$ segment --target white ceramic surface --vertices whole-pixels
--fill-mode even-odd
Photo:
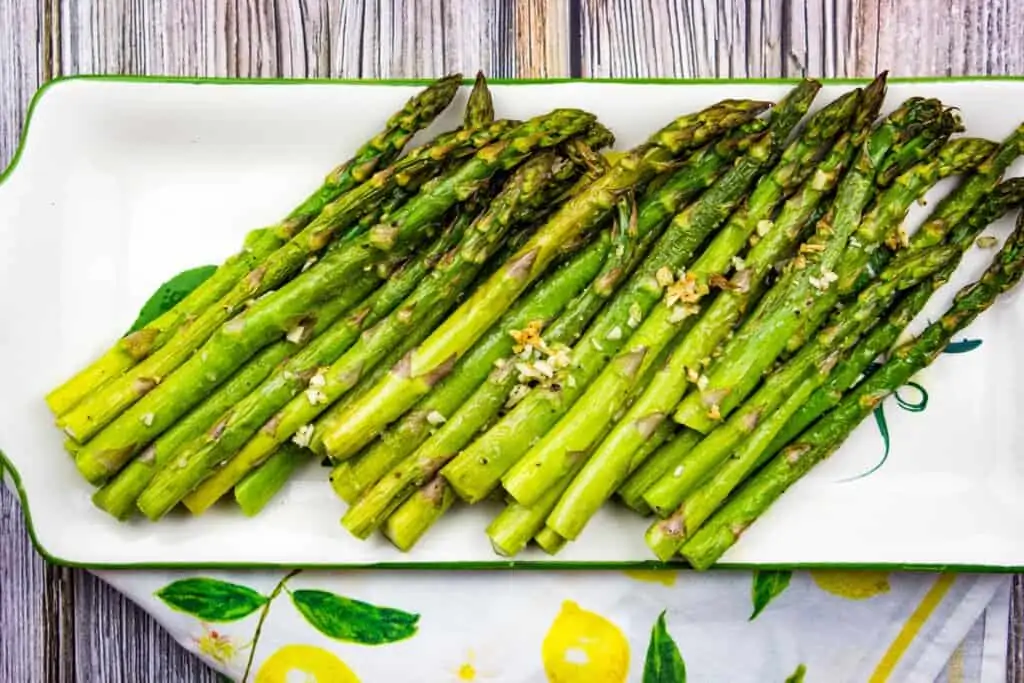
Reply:
[[[144,300],[169,276],[193,266],[219,262],[237,248],[246,231],[282,216],[417,88],[413,86],[329,83],[183,83],[74,79],[52,84],[37,99],[17,164],[0,187],[0,446],[19,478],[40,550],[55,560],[90,565],[341,565],[505,562],[493,554],[482,530],[496,509],[486,506],[454,510],[407,556],[380,539],[356,541],[338,526],[343,508],[326,483],[326,471],[313,467],[297,479],[254,521],[223,507],[198,519],[175,516],[159,524],[115,522],[90,504],[90,488],[77,474],[42,398],[47,391],[93,358],[131,323]],[[1018,352],[1024,342],[1024,307],[1017,293],[1005,297],[962,335],[984,341],[973,353],[944,356],[918,380],[929,392],[928,408],[913,414],[886,402],[892,446],[888,462],[873,475],[850,482],[840,481],[871,468],[882,455],[882,442],[873,420],[866,420],[840,452],[792,489],[722,561],[730,563],[951,565],[1002,568],[1024,565],[1024,465],[1021,461],[1020,391],[1024,378]],[[594,111],[619,137],[617,148],[633,145],[672,117],[725,97],[779,98],[788,87],[777,83],[664,84],[554,83],[493,86],[499,115],[523,118],[561,105]],[[1002,139],[1020,120],[1024,81],[935,81],[891,84],[886,110],[910,95],[936,96],[960,108],[970,135]],[[651,559],[642,539],[647,521],[608,505],[556,562],[642,562]],[[952,283],[934,297],[925,316],[944,309],[954,289],[980,273],[993,251],[973,250]],[[830,84],[817,99],[820,106],[851,86]],[[437,122],[436,131],[456,124],[458,105]],[[518,560],[549,563],[544,554],[531,550]],[[991,232],[1005,237],[1011,221],[1003,220]],[[917,207],[907,226],[914,227],[926,211]],[[933,201],[951,186],[946,181],[929,196]],[[1020,175],[1024,165],[1018,162],[1008,175]]]

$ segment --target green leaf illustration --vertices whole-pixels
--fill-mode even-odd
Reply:
[[[377,606],[318,590],[296,590],[291,593],[293,603],[305,619],[322,634],[334,639],[368,645],[384,644],[407,639],[416,633],[419,615],[391,608]]]
[[[666,629],[665,612],[662,611],[653,627],[647,651],[643,675],[643,683],[686,683],[686,673],[685,664],[676,644]]]
[[[800,664],[791,676],[786,679],[785,683],[803,683],[805,674],[806,672],[806,668],[804,664]]]
[[[245,586],[209,578],[199,577],[175,581],[156,592],[156,596],[174,610],[186,613],[208,622],[227,622],[236,621],[250,615],[267,603],[268,598],[256,591]]]
[[[180,273],[160,286],[143,306],[138,317],[128,332],[134,332],[148,324],[173,307],[212,275],[217,270],[216,266],[208,265],[187,270]]]
[[[787,589],[791,580],[792,572],[787,570],[760,570],[753,573],[752,594],[753,611],[748,620],[754,620],[771,601]]]

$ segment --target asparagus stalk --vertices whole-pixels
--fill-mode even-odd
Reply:
[[[293,443],[285,443],[257,470],[251,473],[235,486],[234,491],[235,500],[245,515],[251,517],[259,513],[299,468],[310,461],[311,452]]]
[[[294,354],[299,345],[286,341],[281,341],[266,348],[220,387],[206,400],[166,431],[144,451],[94,494],[93,503],[120,520],[127,519],[136,509],[136,500],[152,479],[153,475],[180,449],[205,433],[227,412],[257,388]],[[302,344],[319,336],[373,287],[377,279],[375,275],[353,283],[352,288],[343,296],[326,303],[320,310],[311,334],[297,340]]]
[[[213,275],[170,310],[143,327],[120,340],[102,356],[49,394],[46,400],[53,413],[60,417],[109,380],[122,374],[165,345],[184,323],[198,316],[224,296],[239,281],[313,220],[325,206],[368,179],[379,168],[391,163],[417,131],[426,127],[447,107],[459,87],[461,74],[452,74],[436,81],[406,103],[404,107],[389,119],[380,133],[362,146],[351,159],[335,168],[325,179],[322,186],[275,226],[251,233],[242,251],[228,259]]]
[[[932,213],[910,239],[910,247],[915,248],[934,245],[942,241],[951,226],[956,224],[984,197],[996,187],[1006,170],[1024,151],[1024,124],[1020,124],[1014,131],[986,161],[979,165],[975,172],[963,180],[957,188],[942,199]]]
[[[682,501],[685,496],[704,480],[717,465],[770,414],[809,376],[816,372],[820,383],[826,379],[842,353],[850,349],[889,307],[899,292],[912,288],[953,261],[960,252],[955,245],[937,245],[911,254],[892,263],[858,298],[855,303],[836,312],[828,325],[795,356],[767,379],[758,391],[721,424],[713,430],[683,459],[679,473],[664,477],[644,494],[644,498],[658,516],[667,517]]]
[[[855,241],[851,242],[839,265],[839,292],[845,294],[855,290],[855,282],[864,276],[870,254],[887,236],[898,231],[912,203],[921,197],[942,178],[971,171],[993,153],[997,145],[991,141],[975,138],[960,138],[945,143],[934,158],[913,167],[900,176],[896,185],[903,192],[904,202],[888,204],[888,210],[871,212],[858,228],[855,234]]]
[[[690,494],[669,517],[655,521],[644,534],[647,544],[660,560],[667,562],[677,553],[687,537],[693,534],[718,506],[728,491],[743,479],[756,464],[764,448],[774,434],[781,428],[802,402],[806,400],[820,382],[816,377],[810,377],[798,384],[776,410],[772,411],[735,450],[702,486]]]
[[[284,443],[273,454],[236,484],[234,488],[235,498],[248,516],[255,516],[284,485],[291,474],[314,454],[307,448],[301,447],[297,450],[288,446],[298,446],[293,441]],[[221,481],[222,474],[219,469],[182,500],[183,505],[195,515],[201,514],[219,500],[227,492]],[[411,335],[385,357],[384,361],[360,381],[358,385],[342,399],[341,403],[361,395],[380,378],[390,363],[394,363],[415,344],[423,332]],[[232,475],[227,481],[234,481],[238,478]]]
[[[524,328],[531,323],[541,327],[554,317],[595,277],[607,254],[610,240],[606,237],[597,240],[568,264],[543,281],[474,346],[450,374],[413,410],[380,437],[366,452],[355,458],[339,463],[331,473],[332,486],[342,499],[351,503],[367,488],[378,481],[389,469],[415,450],[428,437],[433,428],[428,419],[430,415],[451,415],[487,375],[496,361],[510,355],[514,341],[511,332]]]
[[[519,553],[527,543],[544,529],[545,521],[563,494],[585,463],[586,459],[578,459],[573,467],[556,485],[551,488],[532,506],[524,506],[512,500],[487,528],[487,534],[495,551],[502,556],[511,557]],[[669,420],[659,426],[638,457],[645,458],[655,451],[664,441],[670,437],[674,427]]]
[[[525,506],[512,499],[487,528],[486,533],[495,552],[503,557],[514,557],[544,528],[546,519],[569,484],[585,463],[584,458],[577,458],[572,467],[558,482],[541,496],[533,505]]]
[[[622,194],[653,177],[674,158],[751,119],[766,107],[764,103],[727,101],[699,113],[681,118],[658,133],[646,144],[620,159],[611,170],[566,203],[513,258],[493,275],[418,348],[358,404],[338,420],[337,428],[326,434],[324,440],[325,449],[335,460],[350,458],[387,425],[403,414],[435,385],[451,367],[562,251],[563,245],[586,233],[606,216]]]
[[[673,418],[678,422],[704,434],[741,402],[756,384],[761,375],[783,350],[789,337],[800,327],[804,311],[814,304],[819,285],[831,280],[849,239],[860,223],[861,214],[872,192],[876,168],[891,150],[912,139],[920,127],[929,125],[943,114],[942,105],[938,101],[910,98],[871,133],[838,188],[832,220],[821,220],[813,237],[806,243],[811,251],[806,256],[806,267],[792,271],[792,277],[783,279],[780,284],[784,292],[779,302],[761,316],[748,321],[724,347],[722,356],[711,366],[705,387],[683,398]]]
[[[462,221],[457,222],[427,254],[411,263],[374,292],[375,278],[369,282],[370,287],[353,287],[345,298],[352,296],[366,297],[365,301],[282,365],[256,389],[219,414],[211,428],[182,446],[160,468],[144,495],[140,496],[139,507],[154,519],[158,519],[209,474],[211,470],[236,452],[281,407],[308,388],[321,367],[334,361],[355,343],[360,334],[391,313],[427,274],[448,249],[460,239],[464,226]]]
[[[615,475],[608,478],[606,486],[618,485],[636,464],[635,453],[642,448],[651,425],[663,419],[680,400],[687,389],[687,378],[699,379],[699,368],[760,293],[764,280],[775,265],[791,250],[825,205],[825,199],[838,183],[858,146],[868,134],[884,95],[885,79],[878,78],[864,90],[854,120],[820,162],[813,177],[805,181],[798,192],[786,202],[775,221],[762,223],[758,241],[738,265],[730,285],[720,292],[692,329],[687,332],[643,392],[597,450],[592,460],[603,463]],[[622,485],[619,495],[629,507],[644,514],[651,511],[641,495],[659,479],[678,467],[680,459],[699,439],[696,432],[687,432],[643,466]],[[607,498],[611,488],[601,494]]]
[[[915,165],[933,158],[948,140],[954,132],[961,132],[963,128],[955,118],[955,114],[949,112],[947,121],[955,125],[949,126],[926,128],[920,134],[906,144],[896,149],[884,159],[878,170],[875,180],[876,185],[883,188],[890,186],[898,177]]]
[[[841,323],[837,321],[835,326],[819,334],[819,338],[786,366],[772,375],[747,405],[714,431],[682,461],[683,477],[688,480],[676,487],[678,502],[675,511],[664,520],[655,523],[648,529],[647,542],[657,556],[666,561],[673,556],[688,537],[692,536],[737,485],[765,460],[771,442],[801,406],[830,376],[838,358],[850,348],[858,336],[836,343],[835,336]],[[938,267],[938,272],[913,288],[905,301],[930,296],[956,267],[961,251],[958,247],[937,245],[907,256],[903,261],[920,260],[923,255],[945,249],[948,261]],[[802,356],[806,359],[810,354],[821,359],[801,381],[798,366]],[[646,501],[664,494],[663,484],[667,478],[647,492]],[[876,313],[862,309],[861,318],[869,324]],[[655,511],[665,517],[667,509],[658,507]],[[714,443],[710,450],[701,447]]]
[[[623,349],[607,365],[563,416],[501,480],[509,494],[523,505],[531,505],[568,470],[573,454],[591,451],[606,428],[625,407],[629,396],[634,395],[670,343],[700,312],[700,301],[710,290],[709,281],[730,269],[733,258],[737,257],[761,221],[770,219],[779,204],[814,172],[818,161],[854,112],[860,99],[856,90],[834,102],[810,120],[800,136],[779,156],[771,153],[774,138],[768,137],[760,143],[766,146],[762,157],[757,145],[751,149],[752,162],[766,169],[778,159],[778,164],[758,180],[745,205],[732,216],[685,275],[676,282],[671,272],[658,273],[667,288],[663,306],[656,306],[632,335]],[[592,458],[565,495],[571,500],[588,499],[588,519],[624,480],[631,466],[630,459],[616,458],[605,450],[600,457]],[[748,187],[741,184],[726,185],[729,175],[721,181],[729,190],[720,193],[717,186],[685,211],[681,219],[689,222],[691,231],[700,235],[715,230],[740,202]],[[796,98],[779,104],[774,113],[788,112],[796,121],[808,110],[817,88],[795,92]],[[561,505],[547,525],[571,541],[582,528],[571,530],[557,519]],[[665,418],[662,414],[640,425],[645,437]],[[585,495],[580,487],[590,487]]]
[[[526,451],[534,438],[545,433],[575,401],[593,378],[622,346],[627,331],[638,326],[663,293],[656,276],[662,268],[673,270],[686,265],[706,235],[703,225],[691,231],[690,212],[685,212],[672,221],[647,258],[574,348],[569,367],[561,375],[555,389],[535,389],[498,423],[479,438],[444,469],[443,473],[463,499],[472,502],[486,496]],[[757,156],[747,153],[711,190],[727,198],[735,186],[746,187],[758,171],[767,152],[763,145],[754,145],[759,150]],[[781,115],[773,117],[766,136],[783,138],[800,117],[784,111]],[[805,83],[799,91],[815,89],[813,84]],[[700,203],[712,207],[705,194]]]
[[[651,508],[642,497],[645,492],[661,478],[678,467],[685,455],[704,437],[694,430],[682,429],[677,435],[660,447],[634,471],[618,490],[618,496],[626,506],[644,516],[651,514]],[[648,447],[649,440],[642,445],[638,454]],[[661,424],[668,424],[672,421],[665,421]]]
[[[107,429],[102,448],[84,448],[76,464],[90,482],[102,481],[196,401],[267,342],[282,334],[317,301],[328,298],[344,287],[365,266],[389,252],[414,242],[458,201],[468,198],[497,171],[519,165],[535,148],[555,145],[587,126],[593,117],[578,111],[559,110],[518,127],[499,142],[487,146],[453,173],[430,184],[414,199],[401,208],[390,224],[379,225],[347,247],[328,253],[321,261],[268,297],[261,298],[229,324],[222,326],[206,344],[174,373],[158,382],[163,373],[142,374],[143,382],[132,376],[149,372],[171,348],[183,346],[173,342],[119,380],[129,383],[125,391],[101,392],[86,401],[66,416],[65,421],[82,418],[73,425],[67,421],[67,431],[77,437],[94,429],[122,406],[144,396]],[[338,213],[328,208],[288,245],[267,260],[257,291],[291,273],[282,263],[291,263],[296,253],[309,254],[337,227],[329,217]],[[197,332],[203,320],[215,323],[227,314],[219,303],[189,327],[186,333],[175,338],[175,342]],[[238,286],[248,296],[248,284],[258,278],[249,278]],[[145,425],[139,419],[141,415],[155,415],[151,424]]]
[[[474,160],[443,179],[438,178],[427,184],[432,190],[421,192],[416,201],[405,204],[393,217],[393,223],[380,225],[349,243],[347,249],[336,250],[307,272],[288,283],[288,279],[314,260],[339,232],[389,197],[392,189],[417,183],[432,175],[447,159],[488,144],[509,130],[511,122],[497,122],[483,129],[445,134],[409,154],[328,205],[310,224],[233,286],[231,290],[156,353],[84,399],[57,422],[73,438],[81,442],[88,439],[148,393],[179,366],[245,304],[287,282],[284,288],[258,301],[249,312],[281,308],[283,298],[301,292],[300,302],[329,298],[351,276],[384,253],[422,238],[425,231],[459,199],[457,192],[477,187],[482,178],[471,170],[493,172],[493,152],[509,144],[507,140],[482,149]],[[247,329],[246,340],[256,345],[268,332],[258,335]],[[244,353],[234,353],[231,357],[246,360]]]
[[[855,294],[870,282],[872,274],[886,265],[890,252],[880,243],[884,237],[895,250],[903,244],[905,237],[901,227],[911,205],[920,199],[939,179],[969,171],[983,161],[997,147],[993,142],[974,138],[962,138],[945,143],[934,160],[918,164],[902,174],[869,212],[853,237],[836,270],[839,286],[827,296],[819,298],[803,315],[804,320],[797,332],[788,339],[786,350],[791,353],[802,346],[823,318],[841,297]],[[881,250],[885,257],[878,256]]]
[[[427,416],[428,421],[444,421],[422,445],[387,472],[348,509],[342,520],[342,525],[357,537],[365,538],[376,529],[415,487],[421,486],[464,447],[485,425],[494,420],[508,400],[520,380],[519,371],[520,364],[508,359],[501,359],[489,377],[450,418],[438,413]],[[567,343],[574,341],[621,281],[643,256],[644,248],[637,238],[636,214],[627,210],[627,202],[620,203],[615,240],[616,246],[592,287],[577,297],[546,333],[540,342],[534,340],[529,327],[512,335],[521,340],[518,360],[528,353],[528,362],[554,364]]]
[[[847,391],[877,358],[891,349],[902,332],[925,306],[933,291],[945,283],[948,274],[942,273],[935,276],[930,283],[923,283],[904,298],[886,321],[839,363],[825,384],[817,390],[786,424],[767,449],[770,454],[776,453],[793,440],[819,417],[836,405]],[[965,251],[985,227],[1011,208],[1024,204],[1024,179],[1015,178],[1002,183],[981,201],[953,232],[949,240]],[[931,239],[917,243],[916,248],[921,250],[930,246]],[[950,273],[957,264],[951,264]]]
[[[567,540],[548,527],[546,527],[539,531],[534,540],[543,551],[549,555],[555,555],[567,544]]]
[[[456,501],[457,497],[446,481],[441,476],[437,476],[429,482],[415,491],[386,521],[382,530],[385,536],[398,548],[404,552],[408,552],[436,520],[440,518]]]
[[[208,497],[214,500],[235,485],[239,479],[270,456],[277,446],[303,430],[305,446],[312,437],[312,422],[328,407],[346,394],[394,348],[415,333],[425,336],[446,314],[472,282],[483,265],[499,246],[513,224],[516,209],[548,181],[556,168],[566,162],[554,154],[542,154],[523,165],[511,178],[487,210],[468,227],[462,240],[399,307],[371,329],[348,351],[321,372],[312,393],[294,398],[276,413],[215,476],[217,490]],[[212,482],[203,486],[212,490]],[[178,478],[184,477],[179,469]]]
[[[635,267],[676,209],[690,200],[720,176],[736,156],[746,150],[763,127],[758,119],[731,135],[697,153],[641,204],[638,212],[635,237],[621,229],[622,215],[617,225],[617,238],[610,260],[594,278],[592,268],[599,268],[608,251],[607,233],[579,254],[571,264],[554,272],[483,337],[435,389],[390,429],[363,456],[340,463],[332,473],[332,484],[341,498],[350,503],[426,440],[432,428],[426,417],[432,414],[453,415],[465,401],[479,407],[473,409],[478,420],[471,428],[474,432],[493,418],[504,404],[516,381],[511,375],[494,376],[494,383],[481,387],[476,395],[470,398],[491,371],[495,362],[510,355],[514,342],[512,333],[526,329],[530,324],[540,327],[568,302],[568,292],[562,281],[572,285],[571,296],[576,296],[589,280],[595,280],[589,292],[580,296],[563,315],[557,329],[549,329],[546,335],[548,344],[565,343],[574,338],[618,285]],[[590,263],[578,277],[574,273],[577,263]]]
[[[495,112],[491,93],[488,87],[486,79],[482,71],[478,71],[475,80],[474,85],[470,93],[467,103],[464,116],[464,126],[468,128],[484,125],[494,120]]]
[[[710,518],[700,530],[683,545],[681,552],[695,569],[709,568],[771,504],[815,465],[833,453],[854,429],[884,399],[939,356],[954,335],[968,325],[1000,296],[1018,283],[1024,270],[1024,216],[1018,218],[1017,227],[981,278],[957,292],[952,305],[940,319],[930,325],[916,338],[898,347],[884,364],[864,380],[831,411],[780,453],[738,490],[728,503]]]

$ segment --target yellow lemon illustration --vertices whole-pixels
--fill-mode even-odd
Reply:
[[[886,593],[890,590],[887,572],[873,571],[811,570],[811,577],[820,589],[831,594],[851,600],[862,600]]]
[[[542,659],[549,683],[624,683],[628,674],[629,658],[629,644],[620,629],[604,617],[581,608],[573,601],[565,601],[544,639],[542,646]]]
[[[674,570],[654,570],[633,569],[624,571],[625,575],[635,580],[652,583],[658,583],[670,588],[674,585],[678,575],[678,571]]]
[[[265,661],[256,675],[255,683],[360,683],[359,678],[335,655],[321,648],[309,645],[296,645],[283,646]]]

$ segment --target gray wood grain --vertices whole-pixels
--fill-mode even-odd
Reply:
[[[62,74],[109,73],[247,77],[410,77],[482,69],[492,77],[592,76],[597,77],[741,77],[868,75],[885,68],[898,75],[1024,74],[1024,2],[1011,0],[509,0],[0,0],[0,168],[12,158],[30,97],[40,83]],[[178,646],[141,611],[87,572],[47,567],[32,549],[14,497],[0,489],[0,681],[208,682],[216,677]],[[1024,581],[1015,581],[1010,641],[1007,657],[1009,682],[1024,683]]]

